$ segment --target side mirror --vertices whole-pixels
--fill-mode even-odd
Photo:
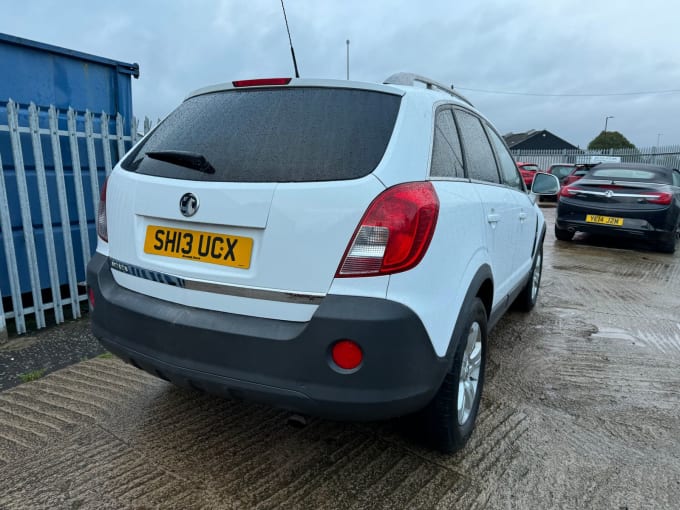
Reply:
[[[560,190],[560,184],[559,179],[554,175],[540,172],[535,175],[531,188],[531,192],[537,195],[556,195]]]

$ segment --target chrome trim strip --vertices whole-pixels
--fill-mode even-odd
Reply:
[[[169,274],[147,269],[120,261],[109,257],[109,268],[133,276],[163,284],[193,290],[231,296],[299,304],[319,304],[326,295],[315,293],[300,293],[243,287],[200,280],[188,279]]]
[[[598,196],[608,196],[606,191],[604,192],[588,190],[578,189],[568,190],[573,195],[571,196],[580,194]],[[623,193],[612,192],[611,197],[639,198],[644,198],[646,199],[651,198],[651,195]]]

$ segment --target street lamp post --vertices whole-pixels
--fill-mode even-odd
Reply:
[[[349,80],[349,53],[350,41],[348,38],[346,41],[347,48],[346,59],[346,79]]]
[[[657,142],[656,146],[659,147],[660,143],[660,140],[663,134],[664,133],[658,133],[657,136]]]
[[[615,117],[613,116],[606,116],[605,121],[604,132],[606,133],[607,131],[608,119],[613,118]]]

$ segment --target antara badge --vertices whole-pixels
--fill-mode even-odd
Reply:
[[[190,193],[186,193],[181,197],[179,205],[180,207],[180,212],[186,217],[190,217],[194,215],[197,211],[199,207],[199,200],[194,194]]]

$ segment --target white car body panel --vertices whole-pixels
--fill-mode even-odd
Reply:
[[[485,250],[484,211],[478,196],[470,191],[470,183],[462,181],[432,181],[440,201],[440,210],[434,235],[424,259],[414,269],[391,275],[387,298],[402,303],[416,312],[427,330],[437,355],[442,356],[446,353],[457,318],[470,282],[481,265],[489,263],[489,255]]]
[[[431,144],[433,125],[433,114],[432,101],[420,95],[408,95],[403,96],[399,114],[396,121],[392,137],[381,162],[373,173],[387,188],[404,182],[421,181],[427,178],[431,154]]]
[[[226,285],[289,293],[323,295],[328,292],[341,259],[355,229],[368,205],[385,187],[372,175],[349,181],[267,184],[257,183],[213,183],[167,179],[142,175],[118,169],[113,172],[108,185],[107,204],[116,203],[116,208],[107,208],[109,239],[107,255],[124,263],[176,277]],[[243,269],[145,253],[143,248],[146,230],[149,224],[249,237],[254,240],[250,269]],[[117,283],[129,289],[157,298],[201,308],[292,321],[308,321],[317,306],[237,297],[186,289],[181,289],[113,271]],[[179,211],[179,197],[190,191],[196,194],[201,202],[194,218],[184,218]],[[371,294],[384,296],[386,285],[383,281]]]
[[[537,237],[542,231],[544,220],[543,216],[531,195],[514,190],[513,195],[518,203],[524,219],[520,221],[518,239],[515,255],[515,268],[520,276],[525,275],[530,271],[533,263],[533,255]]]
[[[519,275],[515,269],[515,254],[517,238],[519,234],[519,205],[513,197],[513,191],[505,186],[475,182],[471,182],[468,186],[477,193],[484,209],[484,230],[486,234],[486,240],[485,245],[489,250],[494,278],[494,290],[493,307],[498,306],[515,286]]]

